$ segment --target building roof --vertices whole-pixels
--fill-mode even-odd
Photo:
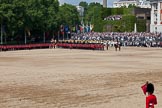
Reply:
[[[119,0],[119,2],[126,1],[138,1],[136,0]]]

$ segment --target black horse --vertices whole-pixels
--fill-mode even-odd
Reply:
[[[118,48],[120,52],[121,48],[120,42],[119,44],[118,42],[114,45],[116,52]]]

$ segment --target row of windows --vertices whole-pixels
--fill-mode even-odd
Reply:
[[[134,5],[138,5],[135,3],[114,3],[114,6],[125,6]]]

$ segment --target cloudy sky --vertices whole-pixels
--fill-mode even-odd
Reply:
[[[86,1],[88,3],[94,2],[98,2],[102,4],[102,1],[104,0],[59,0],[60,2],[60,4],[68,3],[69,4],[77,5],[82,1]],[[118,0],[107,0],[108,2],[107,6],[108,5],[110,7],[112,7],[113,2]]]

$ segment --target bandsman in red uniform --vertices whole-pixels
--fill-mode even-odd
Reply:
[[[152,83],[148,83],[148,81],[146,84],[142,86],[143,91],[145,95],[146,95],[147,92],[148,94],[146,97],[146,108],[154,108],[154,105],[158,104],[157,103],[157,99],[155,95],[153,94],[154,92],[154,85]]]

